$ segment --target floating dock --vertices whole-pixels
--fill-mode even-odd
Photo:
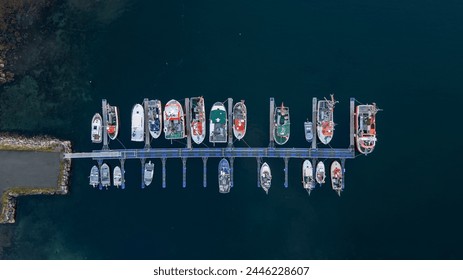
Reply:
[[[273,114],[275,106],[274,102],[274,98],[270,98],[269,126],[269,147],[233,147],[232,118],[233,99],[228,99],[228,132],[229,137],[227,146],[222,148],[217,147],[209,148],[191,148],[191,138],[189,126],[189,99],[185,98],[185,104],[187,120],[185,125],[187,126],[187,142],[185,148],[150,148],[150,141],[149,132],[145,131],[145,149],[116,149],[110,150],[108,147],[106,131],[106,118],[104,116],[103,149],[90,152],[64,153],[64,159],[89,159],[96,160],[100,165],[105,160],[120,160],[121,164],[122,177],[125,174],[124,165],[125,160],[137,159],[141,161],[143,175],[144,163],[147,159],[160,159],[162,163],[162,187],[166,189],[166,163],[167,159],[182,159],[182,172],[183,182],[182,187],[186,188],[187,159],[194,158],[200,158],[203,162],[203,187],[207,187],[207,160],[210,158],[228,158],[231,164],[231,186],[233,186],[233,166],[235,158],[255,158],[257,161],[257,184],[259,188],[259,173],[262,162],[262,158],[280,158],[284,160],[285,167],[284,171],[285,175],[284,187],[288,188],[289,172],[288,167],[289,163],[289,159],[311,159],[314,167],[317,159],[340,159],[343,175],[345,170],[345,159],[355,159],[354,138],[354,120],[355,98],[350,98],[350,144],[348,148],[317,148],[317,132],[316,128],[317,110],[317,98],[312,98],[312,115],[313,131],[314,135],[311,147],[297,148],[287,148],[281,147],[275,148],[273,138]],[[106,100],[102,100],[103,115],[106,116]],[[144,99],[145,108],[146,110],[148,100]],[[146,124],[144,129],[147,130]]]

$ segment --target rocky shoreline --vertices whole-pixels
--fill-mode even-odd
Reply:
[[[13,187],[5,191],[2,195],[0,204],[1,208],[0,217],[0,223],[14,223],[15,221],[16,198],[20,196],[29,195],[53,195],[58,194],[62,195],[67,194],[69,189],[68,187],[71,165],[71,161],[68,159],[62,159],[60,163],[60,171],[56,187],[43,188],[23,187],[19,186]],[[10,134],[0,134],[0,150],[26,151],[30,151],[34,152],[39,151],[53,152],[68,153],[72,151],[70,141],[64,141],[54,138],[46,136],[27,137]]]

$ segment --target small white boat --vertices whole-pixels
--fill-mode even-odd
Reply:
[[[311,192],[314,188],[315,190],[315,181],[313,177],[313,168],[311,163],[309,160],[305,160],[303,163],[302,170],[302,180],[303,188],[308,192],[309,196]]]
[[[102,118],[100,114],[98,113],[97,113],[93,116],[92,120],[91,139],[93,143],[101,143],[102,141]]]
[[[260,172],[260,184],[263,190],[268,194],[269,189],[271,186],[271,181],[272,177],[271,172],[269,165],[265,162],[264,162],[261,167]]]
[[[309,143],[312,142],[313,138],[313,124],[307,120],[308,121],[304,122],[304,126],[305,138]]]
[[[339,197],[344,188],[343,175],[342,169],[340,164],[338,161],[334,161],[331,166],[331,177],[332,189],[337,192]]]
[[[150,160],[148,163],[145,163],[144,170],[144,183],[147,187],[148,186],[151,184],[153,178],[154,172],[154,162],[153,164]]]
[[[109,166],[105,163],[101,166],[100,170],[101,178],[101,185],[106,188],[108,188],[110,185],[110,171]]]
[[[117,165],[114,169],[113,174],[113,183],[115,187],[119,188],[122,184],[122,175],[121,168],[118,166]]]
[[[321,184],[325,183],[326,174],[325,167],[324,163],[321,161],[319,161],[316,167],[316,179],[317,183],[321,185]]]
[[[139,142],[143,142],[144,140],[144,111],[143,107],[139,104],[135,104],[132,111],[131,130],[132,128],[131,139],[132,141]]]
[[[89,184],[95,188],[99,183],[99,171],[97,166],[95,165],[94,165],[91,170],[89,180]]]

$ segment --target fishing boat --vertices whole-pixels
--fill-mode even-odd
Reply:
[[[313,177],[313,168],[311,163],[309,160],[305,160],[303,163],[302,170],[302,180],[303,188],[308,192],[309,196],[311,192],[314,188],[315,190],[315,181]]]
[[[212,143],[227,143],[227,115],[226,110],[222,102],[216,102],[212,107],[210,113],[210,128],[209,141]]]
[[[326,174],[325,167],[324,163],[321,161],[319,161],[316,167],[316,182],[321,185],[321,184],[325,183]]]
[[[102,119],[100,114],[98,113],[97,113],[93,116],[92,120],[91,139],[93,143],[101,143],[102,141]]]
[[[148,103],[148,111],[147,115],[148,119],[148,126],[150,134],[154,139],[156,139],[161,135],[162,129],[162,108],[161,101],[157,100],[149,100]]]
[[[115,140],[118,135],[119,127],[119,112],[117,107],[115,106],[111,106],[107,104],[107,131],[108,135],[111,140]]]
[[[326,145],[330,142],[333,137],[334,129],[335,124],[333,118],[333,114],[335,105],[338,101],[333,100],[335,95],[331,94],[331,100],[326,100],[328,99],[318,101],[317,114],[317,131],[318,137],[322,143]]]
[[[274,126],[273,135],[274,139],[277,144],[282,145],[286,143],[289,139],[290,135],[290,121],[289,108],[284,106],[283,102],[280,107],[276,107],[274,111]]]
[[[331,177],[332,189],[337,192],[340,197],[341,192],[344,188],[343,177],[341,166],[339,162],[338,161],[334,161],[331,166]]]
[[[219,192],[222,193],[229,193],[230,191],[231,186],[230,167],[229,163],[227,159],[223,158],[219,163],[218,172]]]
[[[113,171],[113,185],[118,188],[122,185],[122,175],[121,168],[118,166],[116,166]]]
[[[95,164],[91,169],[89,180],[89,184],[95,188],[99,183],[99,171],[97,166]]]
[[[185,128],[183,108],[179,102],[173,99],[166,104],[164,111],[164,128],[165,138],[169,140],[180,139],[185,138]]]
[[[141,104],[135,104],[132,110],[132,115],[131,126],[132,132],[131,136],[131,140],[137,142],[143,142],[144,140],[144,110]]]
[[[100,170],[101,178],[101,185],[106,188],[108,188],[110,185],[110,171],[109,166],[105,163],[101,166]]]
[[[360,105],[356,107],[355,130],[356,131],[355,135],[357,150],[361,153],[366,155],[370,153],[374,150],[375,145],[377,141],[376,134],[376,129],[375,118],[376,114],[379,110],[374,102],[372,105]]]
[[[190,118],[191,122],[190,123],[191,137],[193,141],[197,144],[201,144],[205,138],[206,134],[206,118],[204,98],[202,97],[192,97],[190,100]]]
[[[244,105],[244,100],[241,101],[236,103],[233,108],[233,132],[235,137],[239,140],[240,140],[245,136],[247,125],[247,109],[245,103]]]
[[[307,121],[304,122],[304,126],[305,138],[309,143],[312,142],[313,138],[313,124],[307,120]]]
[[[144,183],[147,187],[148,186],[151,184],[153,178],[154,172],[154,162],[153,164],[150,160],[148,163],[145,163],[144,170],[143,179],[144,177]]]
[[[271,186],[271,181],[272,177],[271,172],[269,165],[265,162],[264,162],[261,167],[260,172],[260,183],[262,190],[263,188],[267,195],[269,190],[269,189]]]

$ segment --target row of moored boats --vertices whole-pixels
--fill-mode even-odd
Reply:
[[[187,137],[185,130],[185,117],[182,105],[176,100],[171,99],[163,108],[160,100],[148,100],[148,106],[147,119],[149,132],[154,139],[159,138],[163,131],[167,140],[181,139]],[[357,150],[365,155],[372,152],[377,141],[376,134],[375,115],[379,110],[374,103],[365,105],[357,105],[355,112],[355,135]],[[335,128],[334,117],[335,100],[332,94],[330,99],[319,100],[317,106],[316,133],[321,143],[328,145],[333,137]],[[191,97],[189,112],[191,139],[197,144],[201,144],[206,136],[206,117],[205,102],[203,97]],[[227,143],[228,119],[224,103],[217,102],[212,105],[209,116],[209,143]],[[273,118],[273,137],[275,142],[280,145],[284,145],[290,138],[290,114],[289,107],[282,105],[275,108]],[[240,140],[245,136],[247,125],[247,108],[243,100],[233,106],[232,119],[233,135]],[[131,133],[131,141],[144,142],[145,130],[145,114],[143,105],[135,104],[132,110]],[[118,108],[108,104],[106,117],[107,121],[107,131],[109,138],[113,140],[117,137],[119,128],[119,115]],[[92,120],[92,127],[91,138],[93,143],[101,143],[102,139],[103,122],[101,115],[97,113]],[[304,122],[305,137],[308,142],[312,142],[314,135],[312,122]]]
[[[104,163],[99,167],[94,165],[91,169],[89,180],[89,184],[94,187],[107,188],[111,185],[111,179],[110,168],[108,164]],[[150,161],[144,164],[143,176],[144,182],[143,181],[144,186],[148,186],[151,184],[154,174],[154,164]],[[120,187],[125,188],[123,175],[120,166],[115,166],[113,170],[113,179],[112,181],[114,186],[118,188]]]

